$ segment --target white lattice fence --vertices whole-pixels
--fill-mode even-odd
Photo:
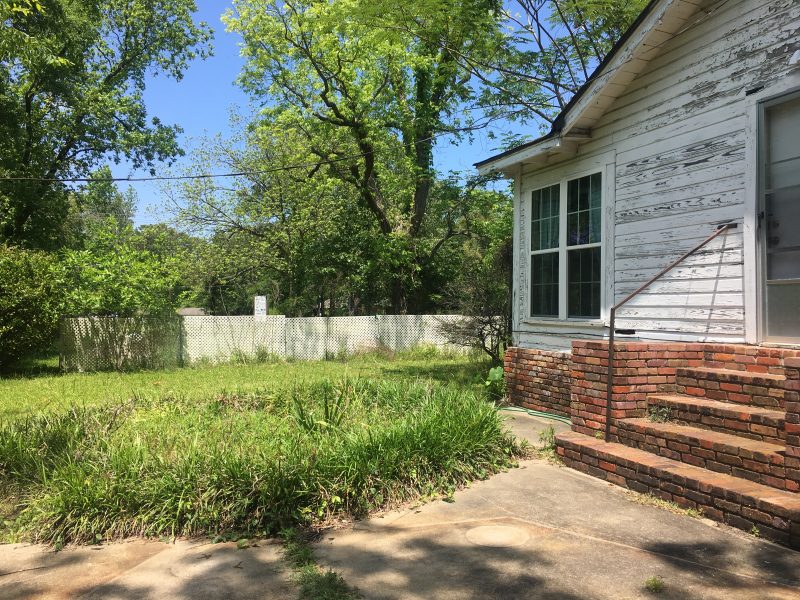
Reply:
[[[328,320],[324,318],[292,318],[286,320],[285,340],[286,340],[285,354],[286,358],[293,358],[301,360],[320,360],[326,358],[326,351],[328,340]]]
[[[174,367],[181,364],[180,343],[180,319],[176,316],[162,317],[110,317],[92,316],[87,317],[63,318],[61,325],[61,364],[66,371],[129,370],[133,369]]]
[[[227,361],[237,356],[250,357],[261,355],[275,355],[281,357],[285,355],[285,317],[281,316],[191,316],[183,318],[183,362],[190,363],[203,360],[218,361]]]
[[[224,362],[237,358],[263,358],[271,356],[308,360],[321,360],[343,354],[353,354],[379,348],[404,350],[423,345],[451,347],[439,331],[442,324],[464,318],[456,315],[378,315],[380,316],[291,318],[280,316],[257,317],[253,316],[189,316],[170,320],[99,318],[68,319],[62,333],[64,366],[69,370],[101,370],[189,364],[201,361]]]

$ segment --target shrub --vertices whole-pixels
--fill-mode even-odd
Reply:
[[[25,250],[0,244],[0,369],[31,352],[45,348],[52,343],[56,335],[61,304],[59,291],[60,271],[53,258],[45,253]]]

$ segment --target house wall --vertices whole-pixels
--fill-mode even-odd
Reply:
[[[514,339],[516,346],[545,349],[569,349],[572,339],[601,339],[607,335],[607,308],[713,232],[718,224],[733,220],[740,224],[685,262],[618,313],[617,327],[635,329],[640,340],[758,342],[757,259],[755,232],[757,151],[756,107],[759,101],[800,87],[800,65],[789,65],[789,59],[800,47],[800,3],[795,0],[724,0],[704,3],[681,32],[664,43],[662,49],[592,129],[591,140],[580,145],[576,155],[548,166],[519,171],[516,202]],[[526,318],[529,303],[528,228],[530,191],[567,175],[601,168],[610,181],[604,209],[605,295],[601,320],[595,323],[537,321]]]

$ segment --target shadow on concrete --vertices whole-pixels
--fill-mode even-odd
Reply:
[[[281,558],[278,545],[267,543],[253,547],[240,549],[233,543],[195,545],[190,548],[171,548],[157,555],[111,581],[77,591],[76,597],[83,599],[136,600],[143,598],[214,600],[222,598],[237,600],[260,598],[271,600],[295,599],[297,593]]]
[[[155,542],[134,541],[117,543],[95,548],[79,547],[66,549],[60,552],[43,551],[41,547],[22,548],[16,555],[5,546],[3,556],[16,563],[0,572],[0,598],[14,600],[34,598],[62,599],[108,599],[112,600],[155,599],[210,599],[228,598],[233,600],[258,598],[280,600],[297,598],[297,592],[282,561],[278,545],[269,543],[239,550],[234,542],[213,545],[182,541],[172,545]]]
[[[646,598],[645,580],[653,576],[663,576],[665,588],[657,597],[683,600],[689,598],[734,598],[771,599],[800,598],[799,583],[800,574],[783,552],[793,552],[763,543],[754,545],[747,565],[733,555],[725,543],[656,544],[645,548],[623,548],[597,540],[573,538],[567,533],[542,528],[539,536],[534,525],[526,528],[533,533],[528,542],[516,547],[484,547],[471,544],[458,535],[474,524],[454,523],[450,529],[380,526],[373,530],[346,533],[339,539],[336,532],[328,532],[331,539],[318,542],[316,551],[322,564],[342,574],[348,583],[362,590],[366,598],[421,599],[433,598],[448,600],[472,598],[490,600],[521,599]],[[709,565],[709,556],[717,557],[715,568]]]
[[[370,531],[368,539],[362,535],[359,543],[337,547],[335,552],[331,552],[322,545],[317,545],[316,552],[323,565],[343,574],[347,583],[362,591],[367,598],[435,598],[528,599],[532,598],[574,600],[587,597],[559,583],[534,574],[534,570],[548,569],[554,566],[553,557],[544,552],[532,551],[530,547],[490,547],[464,544],[453,531],[443,534],[408,536],[406,530],[390,527],[381,527],[379,531]]]
[[[743,557],[741,549],[734,549],[733,544],[701,542],[691,543],[666,543],[650,544],[643,549],[657,554],[659,560],[672,569],[683,574],[711,579],[716,589],[734,598],[742,589],[754,587],[762,592],[762,598],[800,598],[800,572],[797,568],[798,552],[767,542],[755,541]],[[672,578],[667,583],[671,598],[690,598],[694,592],[684,584],[685,578]],[[736,538],[735,534],[731,534],[732,540]]]
[[[81,552],[55,552],[51,550],[43,550],[42,547],[26,546],[25,556],[4,556],[3,564],[0,568],[0,596],[5,600],[25,600],[36,597],[48,597],[52,587],[49,581],[49,575],[55,571],[66,573],[69,570],[77,570],[86,559],[90,549],[82,547]]]

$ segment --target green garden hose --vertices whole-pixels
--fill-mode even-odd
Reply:
[[[543,412],[516,406],[508,406],[502,407],[499,410],[515,412],[523,412],[532,416],[551,419],[567,424],[571,424],[571,420],[567,417],[550,413]]]

